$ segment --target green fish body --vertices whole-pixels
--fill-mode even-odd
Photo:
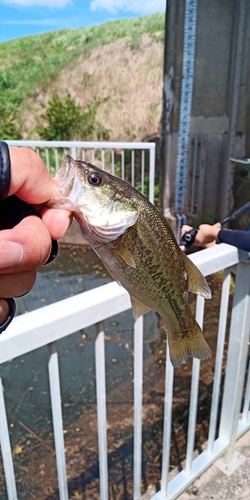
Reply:
[[[129,292],[135,319],[152,309],[158,311],[167,326],[171,363],[176,367],[185,362],[189,356],[205,359],[211,356],[211,351],[198,324],[192,315],[188,300],[188,292],[198,293],[207,299],[211,297],[210,290],[204,277],[192,262],[180,249],[169,225],[161,213],[141,194],[129,184],[90,164],[82,161],[75,161],[67,155],[64,164],[57,175],[58,193],[49,206],[65,208],[72,210],[76,219],[79,223],[84,237],[90,244],[113,278]]]

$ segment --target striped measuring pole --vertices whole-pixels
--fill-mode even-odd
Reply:
[[[186,178],[189,134],[193,90],[194,68],[195,53],[196,31],[197,9],[197,0],[186,0],[185,11],[184,36],[183,58],[182,75],[181,101],[180,106],[180,113],[178,137],[178,147],[176,173],[175,209],[176,213],[181,213],[184,206],[186,186]]]

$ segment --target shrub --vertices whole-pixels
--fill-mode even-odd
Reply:
[[[61,98],[57,95],[53,96],[44,112],[41,116],[47,123],[47,125],[38,124],[37,131],[42,139],[49,140],[63,141],[64,140],[87,140],[96,138],[100,141],[103,137],[106,140],[110,132],[96,120],[96,113],[101,103],[105,102],[107,98],[100,100],[94,99],[88,103],[87,107],[84,111],[69,94],[65,97]]]
[[[6,109],[2,106],[0,106],[0,135],[1,139],[10,140],[16,140],[21,138],[21,136],[18,124],[16,117],[16,113],[14,110],[10,110]]]

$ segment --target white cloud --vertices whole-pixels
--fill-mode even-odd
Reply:
[[[90,10],[105,10],[109,12],[114,14],[121,10],[129,12],[132,12],[140,14],[148,14],[157,12],[161,12],[165,11],[166,7],[166,0],[144,0],[146,1],[140,0],[92,0],[90,6]]]
[[[4,3],[7,4],[14,5],[18,5],[26,7],[42,6],[47,7],[63,8],[71,2],[71,0],[4,0]]]

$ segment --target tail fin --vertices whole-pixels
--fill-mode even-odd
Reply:
[[[190,329],[184,331],[176,332],[169,332],[168,337],[170,353],[170,358],[172,363],[174,367],[178,367],[182,364],[186,362],[189,357],[194,357],[202,360],[207,359],[212,355],[211,349],[208,345],[198,324],[194,319],[193,324]]]

